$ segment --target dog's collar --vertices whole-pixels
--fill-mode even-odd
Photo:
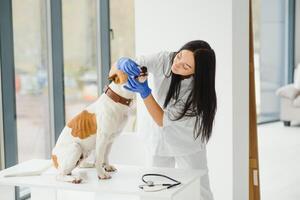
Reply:
[[[131,106],[130,105],[132,101],[132,99],[128,99],[121,96],[114,92],[109,86],[105,85],[104,89],[103,90],[104,93],[108,96],[114,101],[117,103],[120,103],[127,106]]]

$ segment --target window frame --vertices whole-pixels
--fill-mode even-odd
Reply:
[[[287,17],[286,30],[286,35],[285,33],[287,48],[286,46],[287,62],[287,69],[286,67],[287,73],[286,71],[287,77],[286,84],[289,84],[293,82],[294,80],[294,70],[296,66],[295,65],[295,22],[296,12],[295,8],[296,4],[295,0],[288,0],[287,3],[287,14],[286,19]]]
[[[4,143],[3,126],[3,117],[2,100],[2,85],[1,81],[0,82],[0,170],[4,169],[5,168],[4,163],[5,163],[4,160]],[[1,68],[2,68],[1,65],[1,38],[0,41],[0,80],[1,80],[1,75],[2,77]]]
[[[4,0],[0,2],[0,52],[1,82],[1,109],[2,111],[1,116],[3,132],[3,146],[4,156],[3,160],[4,162],[2,165],[6,168],[10,167],[16,164],[18,159],[17,144],[16,104],[15,92],[14,71],[15,67],[14,62],[14,54],[13,37],[12,14],[12,4],[11,0]],[[17,187],[15,187],[15,196],[17,200],[19,195],[19,191]],[[3,113],[7,113],[4,116]]]
[[[63,45],[62,12],[62,4],[61,0],[47,0],[46,8],[47,12],[47,31],[46,31],[48,35],[47,39],[48,43],[48,72],[49,88],[50,118],[50,132],[53,138],[50,146],[53,147],[59,135],[65,124],[65,110],[64,87],[64,68]]]
[[[2,107],[2,111],[4,146],[4,153],[5,155],[4,160],[4,164],[5,168],[10,167],[16,164],[18,159],[17,150],[17,142],[16,109],[15,86],[14,78],[15,74],[14,69],[15,69],[14,60],[13,32],[12,21],[12,2],[9,0],[0,1],[0,22],[1,58],[1,85]],[[4,116],[3,113],[7,113]],[[9,144],[11,145],[4,145]]]

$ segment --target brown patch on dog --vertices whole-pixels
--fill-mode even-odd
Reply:
[[[115,66],[112,66],[110,71],[109,73],[109,77],[108,79],[113,81],[113,82],[117,84],[121,84],[126,83],[128,79],[128,75],[122,71],[117,69]]]
[[[88,137],[91,135],[95,134],[97,129],[96,116],[94,113],[89,113],[88,111],[84,110],[70,121],[67,125],[68,127],[72,129],[72,130],[71,134],[75,137],[80,137],[78,138],[83,139]]]
[[[52,155],[51,157],[53,164],[55,168],[58,168],[58,164],[57,157],[56,155]]]

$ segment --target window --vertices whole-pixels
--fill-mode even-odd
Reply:
[[[110,0],[110,17],[111,43],[110,41],[111,47],[111,63],[115,63],[120,57],[128,57],[135,58],[135,37],[134,4],[134,0],[121,1],[115,0]],[[125,132],[130,132],[135,129],[136,119],[136,115],[132,114],[129,118],[127,123],[124,129]]]
[[[49,158],[51,148],[50,143],[51,139],[49,117],[48,71],[46,25],[46,5],[44,0],[36,0],[24,1],[12,0],[14,50],[15,74],[16,117],[17,115],[17,135],[18,163],[32,159],[41,158]],[[25,196],[30,192],[27,188],[20,188],[20,197]]]
[[[63,30],[64,65],[65,93],[66,122],[68,121],[85,107],[96,99],[98,95],[97,76],[97,54],[99,54],[96,47],[97,41],[96,33],[97,35],[97,7],[96,0],[92,0],[88,1],[84,0],[62,0]]]
[[[259,0],[253,0],[252,3],[252,8],[253,16],[252,14],[253,20],[253,24],[254,52],[254,57],[255,77],[255,88],[256,102],[256,106],[257,116],[259,117],[261,112],[260,110],[261,108],[260,103],[261,105],[260,90],[260,78],[259,63],[259,59],[260,53],[259,55],[260,45],[260,16],[261,10],[260,5],[261,7],[261,1]]]
[[[45,20],[46,20],[45,11],[46,8],[45,1],[38,0],[24,1],[12,0],[13,16],[14,51],[15,65],[15,78],[17,121],[18,149],[19,163],[34,158],[45,158],[49,157],[50,149],[49,115],[48,75],[47,56],[47,44]]]
[[[135,27],[134,22],[135,24],[134,17],[134,0],[121,1],[115,0],[110,0],[110,16],[111,38],[111,63],[114,63],[119,58],[123,56],[131,57],[135,57]]]
[[[262,0],[253,0],[253,7],[254,49],[256,95],[258,122],[259,123],[269,122],[279,120],[279,111],[280,107],[279,103],[279,99],[276,95],[276,90],[291,81],[290,78],[293,71],[293,67],[290,60],[293,56],[292,48],[290,45],[291,36],[289,35],[294,31],[290,17],[291,14],[289,8],[290,0],[286,1],[277,1],[270,7],[268,1]]]

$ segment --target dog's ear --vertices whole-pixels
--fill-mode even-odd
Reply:
[[[128,78],[127,74],[120,70],[119,70],[114,66],[113,65],[110,71],[108,79],[112,81],[117,84],[122,84],[127,82]]]
[[[118,74],[113,74],[113,75],[108,77],[108,79],[118,84],[120,81],[117,75]]]

